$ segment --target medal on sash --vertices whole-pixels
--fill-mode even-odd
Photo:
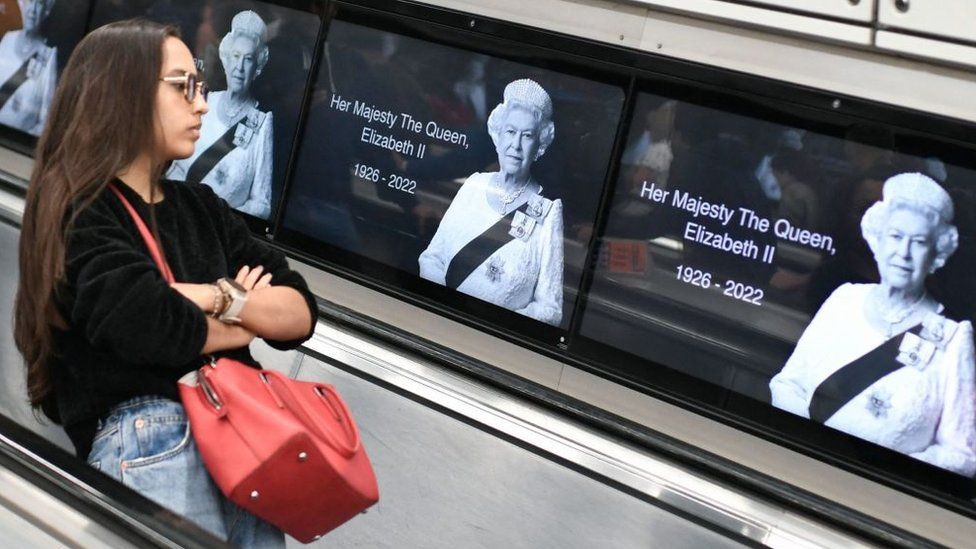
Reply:
[[[536,219],[528,216],[520,211],[516,211],[509,230],[509,235],[515,238],[517,238],[527,243],[536,225]]]
[[[43,65],[38,59],[37,53],[30,57],[28,61],[26,75],[27,79],[34,79],[40,76],[43,69]]]
[[[925,369],[925,368],[931,360],[936,350],[935,344],[920,337],[912,333],[908,332],[904,336],[898,348],[898,354],[895,360],[904,365],[913,367],[920,371]]]
[[[261,123],[259,117],[259,113],[251,112],[237,123],[233,140],[233,146],[246,149],[252,140],[254,135]]]

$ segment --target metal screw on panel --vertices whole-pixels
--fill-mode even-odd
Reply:
[[[841,102],[839,99],[835,99],[832,103],[832,105],[831,105],[833,109],[839,109],[841,106]]]
[[[307,460],[307,456],[308,457],[306,452],[300,452],[298,455],[298,460],[301,462],[303,462]]]
[[[259,492],[255,490],[256,491],[252,491],[250,495],[251,499],[257,499],[259,496]]]
[[[895,0],[894,3],[896,9],[901,12],[904,13],[908,11],[910,7],[910,0]]]
[[[474,28],[476,24],[476,21],[472,19],[471,21],[470,19],[469,26],[470,28]]]

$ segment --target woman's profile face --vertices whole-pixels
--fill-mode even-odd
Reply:
[[[500,130],[496,145],[500,170],[503,174],[515,176],[520,179],[528,177],[532,163],[534,162],[539,149],[539,123],[534,115],[526,109],[517,107],[509,109]]]
[[[195,145],[200,136],[201,118],[208,110],[207,103],[199,92],[192,103],[187,101],[183,87],[178,84],[160,81],[157,94],[156,107],[156,127],[157,159],[163,161],[187,158],[193,154]],[[170,36],[163,44],[163,59],[160,77],[178,77],[187,74],[198,74],[191,52],[181,40]]]
[[[885,227],[880,236],[876,258],[882,283],[891,288],[915,291],[921,289],[936,255],[935,236],[935,223],[922,213],[902,208],[891,212]]]
[[[256,76],[257,70],[257,57],[256,52],[259,45],[258,41],[248,37],[239,35],[232,38],[226,54],[222,58],[229,91],[237,93],[249,91]]]
[[[18,0],[19,5],[23,21],[23,29],[28,32],[37,30],[43,22],[48,12],[48,4],[53,4],[53,0]]]

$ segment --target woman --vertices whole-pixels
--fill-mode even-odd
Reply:
[[[41,134],[57,82],[57,48],[48,46],[45,39],[40,33],[40,27],[50,14],[54,5],[54,0],[18,0],[23,22],[23,29],[7,32],[0,41],[0,123],[36,136]]]
[[[531,177],[531,167],[545,152],[554,139],[551,99],[546,91],[533,80],[523,79],[511,82],[505,87],[503,101],[490,114],[487,126],[498,155],[499,172],[476,173],[468,177],[451,203],[429,245],[419,257],[420,276],[429,280],[552,325],[559,325],[562,317],[563,253],[562,200],[550,200],[542,195],[542,187]]]
[[[20,241],[20,281],[15,306],[15,342],[27,361],[30,403],[64,427],[80,459],[236,545],[284,547],[281,532],[231,504],[216,488],[202,464],[178,398],[177,379],[208,361],[203,355],[229,356],[255,366],[247,347],[254,337],[262,337],[278,348],[292,348],[312,334],[314,300],[300,276],[289,269],[283,255],[252,239],[243,221],[207,186],[159,180],[165,163],[192,155],[207,108],[192,56],[174,29],[138,19],[104,26],[85,37],[67,64],[36,152],[35,169],[28,189]],[[153,230],[178,283],[166,284],[116,191],[126,199]],[[233,274],[244,295],[226,289]]]
[[[882,200],[871,206],[862,218],[862,234],[873,252],[880,276],[879,284],[846,284],[835,290],[818,311],[781,372],[771,380],[772,405],[968,477],[976,473],[976,389],[972,326],[969,321],[955,322],[940,315],[944,307],[925,292],[924,279],[942,266],[958,247],[958,230],[951,224],[953,213],[952,199],[935,181],[920,173],[903,173],[885,181]]]
[[[234,16],[230,32],[220,41],[219,54],[227,81],[227,90],[211,94],[208,98],[211,111],[203,117],[201,137],[194,154],[187,158],[174,161],[167,175],[172,180],[201,182],[210,186],[222,198],[239,211],[264,219],[270,216],[273,140],[273,114],[258,109],[258,102],[253,98],[251,90],[253,82],[263,71],[268,61],[267,30],[264,22],[254,11],[242,11]]]

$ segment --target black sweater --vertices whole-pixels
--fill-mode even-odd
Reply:
[[[115,405],[136,396],[159,395],[179,401],[177,379],[207,361],[200,355],[207,336],[206,314],[165,282],[130,216],[114,192],[107,190],[78,215],[68,234],[66,250],[66,279],[59,291],[58,304],[70,327],[54,336],[56,356],[51,365],[53,396],[43,405],[46,413],[64,426],[81,459],[89,454],[97,420]],[[272,285],[293,287],[304,296],[313,320],[306,337],[291,342],[267,341],[278,349],[294,348],[311,336],[317,314],[315,300],[300,275],[289,269],[284,255],[252,237],[244,221],[206,185],[162,182],[165,199],[154,206],[163,251],[178,283],[211,283],[223,276],[233,277],[242,266],[261,266],[273,274]],[[115,183],[149,226],[150,206],[126,184]],[[256,365],[247,348],[217,354]]]

